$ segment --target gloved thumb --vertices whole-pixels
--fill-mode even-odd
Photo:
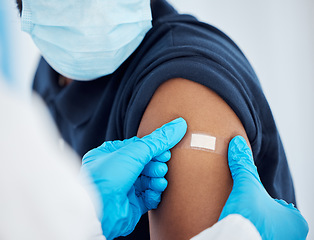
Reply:
[[[143,138],[139,139],[133,143],[131,147],[138,148],[141,155],[138,159],[145,165],[153,158],[158,156],[162,154],[166,151],[172,148],[183,138],[185,134],[187,129],[187,125],[186,121],[182,118],[178,118],[164,125],[150,134],[143,137]]]
[[[247,144],[244,138],[240,136],[236,136],[230,141],[228,151],[228,162],[232,177],[235,183],[234,184],[240,179],[244,177],[253,177],[260,182],[260,179],[258,174],[257,169],[254,163],[252,152],[248,145]]]

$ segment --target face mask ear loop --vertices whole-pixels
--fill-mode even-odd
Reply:
[[[23,6],[22,7],[21,25],[21,30],[28,33],[31,33],[33,29],[34,25],[32,21],[32,13],[30,8],[28,4],[28,0],[23,0],[22,3]]]

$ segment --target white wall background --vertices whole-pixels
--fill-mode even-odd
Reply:
[[[168,0],[181,12],[192,13],[201,20],[209,23],[219,28],[229,35],[242,49],[250,61],[259,77],[266,96],[272,109],[283,141],[294,180],[299,208],[311,227],[308,239],[314,239],[314,209],[312,198],[314,198],[314,144],[313,140],[314,128],[314,0],[266,0],[262,1],[252,0]],[[38,59],[38,52],[28,36],[19,30],[19,19],[12,0],[10,7],[11,14],[10,23],[12,27],[12,33],[14,37],[16,74],[19,80],[21,92],[28,94],[31,80],[33,76]]]

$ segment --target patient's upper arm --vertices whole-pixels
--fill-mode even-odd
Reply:
[[[169,171],[166,177],[168,181],[168,186],[162,197],[162,201],[157,209],[149,212],[150,230],[151,240],[161,239],[165,240],[169,239],[173,240],[178,239],[182,240],[189,239],[203,230],[213,225],[217,220],[232,188],[232,181],[227,162],[227,157],[215,153],[197,150],[174,147],[172,150],[172,157],[168,164]],[[240,121],[230,107],[215,93],[206,87],[197,83],[183,79],[171,79],[158,88],[148,106],[143,116],[138,132],[138,136],[141,137],[151,132],[165,123],[170,121],[178,117],[182,117],[187,121],[188,127],[188,133],[195,131],[209,133],[214,136],[227,139],[229,142],[235,135],[241,135],[247,139],[245,131]]]

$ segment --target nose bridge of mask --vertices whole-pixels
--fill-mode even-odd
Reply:
[[[124,23],[136,22],[147,21],[151,21],[152,19],[152,15],[150,5],[150,0],[131,0],[127,1],[123,0],[120,0],[116,1],[111,1],[109,2],[113,2],[113,6],[110,7],[112,8],[107,8],[106,13],[106,14],[115,24]],[[129,14],[127,15],[125,14],[126,10]]]
[[[127,23],[132,23],[144,21],[151,21],[152,19],[150,4],[150,0],[105,0],[97,1],[83,0],[78,2],[77,0],[23,0],[22,25],[24,22],[24,30],[30,29],[31,24],[34,24],[48,26],[65,26],[74,27],[79,26],[83,27],[98,26],[103,26],[105,23],[111,25],[117,25]]]

